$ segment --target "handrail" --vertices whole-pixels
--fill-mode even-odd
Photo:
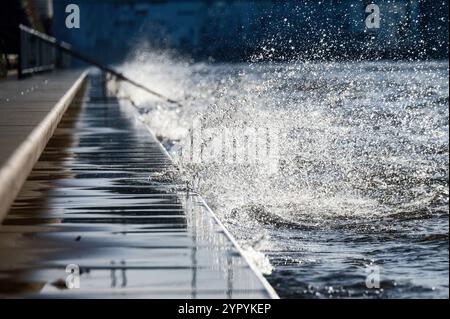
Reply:
[[[19,79],[25,78],[27,76],[35,73],[52,70],[56,68],[67,68],[70,64],[69,56],[61,51],[57,51],[56,49],[51,43],[56,42],[56,39],[48,35],[23,25],[19,25],[20,31],[20,47],[19,54],[18,75]],[[70,48],[70,45],[66,43],[60,43],[67,48]]]
[[[58,49],[62,52],[69,54],[71,56],[91,65],[95,66],[104,71],[111,74],[119,80],[127,82],[169,103],[175,104],[182,107],[181,103],[180,103],[161,94],[149,88],[144,85],[133,80],[129,78],[123,74],[113,69],[98,62],[93,59],[82,54],[74,50],[67,44],[47,35],[22,25],[20,25],[20,29],[30,35],[36,37],[52,47],[54,49]]]

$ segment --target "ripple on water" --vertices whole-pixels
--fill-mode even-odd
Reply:
[[[281,141],[276,172],[266,173],[256,166],[205,162],[194,164],[184,162],[172,148],[172,154],[181,166],[180,176],[192,187],[201,192],[242,245],[266,254],[273,268],[268,278],[282,297],[293,298],[365,297],[372,298],[448,298],[448,62],[384,62],[312,63],[308,62],[233,64],[185,64],[146,53],[140,63],[131,61],[122,67],[127,75],[134,75],[164,94],[174,93],[176,99],[186,101],[183,109],[168,108],[125,85],[121,89],[137,97],[137,104],[144,110],[143,117],[168,148],[186,147],[192,122],[198,118],[203,129],[213,129],[217,132],[245,127],[262,127],[278,131]],[[371,265],[381,266],[381,289],[367,289],[366,284],[366,268]],[[202,145],[206,151],[217,146],[211,138]]]

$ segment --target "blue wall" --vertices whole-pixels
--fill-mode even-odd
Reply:
[[[131,49],[144,40],[159,48],[171,48],[201,58],[211,56],[221,59],[244,58],[255,52],[260,52],[262,47],[275,50],[273,57],[293,56],[298,54],[309,57],[351,56],[365,54],[369,56],[412,56],[445,58],[448,54],[448,1],[416,0],[383,0],[373,1],[381,7],[381,28],[374,31],[365,29],[365,6],[372,1],[348,0],[256,1],[173,0],[145,1],[96,0],[90,1],[54,0],[54,34],[59,38],[73,44],[78,49],[100,60],[111,63],[120,61]],[[64,25],[66,15],[65,6],[70,3],[78,3],[81,11],[81,29],[67,29]],[[270,57],[270,52],[264,55]]]

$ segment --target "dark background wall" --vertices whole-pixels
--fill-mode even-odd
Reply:
[[[101,61],[109,63],[119,62],[140,43],[147,42],[154,48],[171,49],[198,59],[213,58],[221,60],[237,60],[248,59],[252,56],[259,56],[264,59],[315,58],[439,58],[448,58],[448,0],[324,0],[320,1],[306,0],[293,1],[285,0],[230,0],[226,1],[208,0],[53,0],[50,32],[60,39],[70,43],[77,49]],[[381,29],[367,29],[365,25],[365,6],[372,2],[380,6],[381,14]],[[68,29],[65,25],[66,14],[65,7],[70,3],[79,4],[81,13],[81,29]],[[7,0],[6,10],[2,10],[1,28],[5,31],[20,19],[8,20],[9,26],[5,28],[4,16],[10,17],[8,12],[17,11],[17,4],[24,1]]]

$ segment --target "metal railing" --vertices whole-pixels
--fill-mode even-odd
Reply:
[[[66,68],[70,67],[71,61],[70,55],[63,51],[57,49],[53,43],[56,43],[56,39],[38,31],[20,24],[20,45],[18,69],[18,77],[23,78],[34,73],[49,71],[58,68]],[[61,43],[68,49],[70,49],[70,45],[66,43]]]
[[[70,63],[69,57],[73,57],[81,61],[96,67],[103,71],[108,73],[120,81],[125,81],[169,103],[177,105],[181,107],[181,103],[155,91],[149,88],[145,85],[137,82],[121,73],[108,66],[103,64],[72,49],[70,45],[64,42],[58,41],[54,38],[33,29],[20,25],[21,37],[21,47],[19,57],[19,67],[18,74],[19,78],[23,78],[28,74],[54,69],[55,67],[64,68]]]

